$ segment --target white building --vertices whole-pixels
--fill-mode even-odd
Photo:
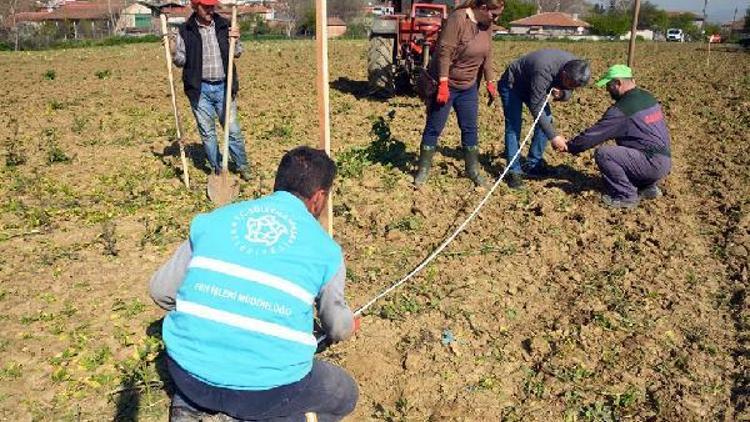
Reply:
[[[649,29],[643,29],[641,30],[637,30],[636,33],[636,37],[640,37],[646,40],[652,41],[656,39],[656,35],[654,31]],[[629,40],[631,36],[631,31],[628,31],[626,34],[620,37],[621,40]]]

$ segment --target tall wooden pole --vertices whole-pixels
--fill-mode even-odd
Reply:
[[[711,39],[712,34],[707,33],[705,28],[708,21],[707,18],[707,7],[710,0],[704,0],[703,17],[703,24],[701,28],[701,32],[702,36],[706,38],[707,44],[707,67],[710,66],[710,54],[712,38]]]
[[[631,34],[628,51],[628,61],[627,63],[629,67],[633,68],[634,64],[635,45],[638,22],[640,7],[640,0],[635,0],[633,8],[633,17],[632,21]]]
[[[329,87],[328,58],[327,0],[316,0],[316,28],[317,74],[318,110],[319,132],[319,148],[325,150],[329,156],[331,155],[330,144],[330,110]],[[328,201],[325,213],[321,215],[320,222],[328,231],[332,235],[333,231],[332,192],[329,192]]]

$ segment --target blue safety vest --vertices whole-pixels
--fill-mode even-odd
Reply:
[[[317,339],[312,335],[314,302],[321,289],[342,268],[343,258],[341,249],[309,212],[301,200],[288,192],[277,192],[261,199],[237,203],[196,217],[191,224],[190,233],[192,256],[186,276],[176,295],[176,309],[166,316],[163,326],[163,337],[168,355],[190,374],[210,385],[239,390],[265,390],[298,381],[310,372]]]

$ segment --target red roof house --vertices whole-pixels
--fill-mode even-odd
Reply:
[[[572,15],[561,12],[545,12],[510,22],[510,33],[522,35],[546,35],[553,36],[582,35],[587,34],[591,24],[579,19],[577,15]]]
[[[99,0],[85,1],[78,0],[63,3],[60,7],[49,10],[19,13],[16,16],[17,22],[59,22],[104,21],[117,22],[118,17],[126,7],[125,0]],[[238,7],[238,20],[253,15],[261,15],[266,19],[273,19],[273,9],[260,5],[243,5]],[[185,19],[191,15],[193,11],[190,6],[178,6],[172,2],[160,10],[170,17],[170,22],[177,22]],[[221,15],[227,18],[231,18],[231,7],[219,7],[218,10]]]
[[[23,12],[16,14],[16,22],[22,22],[64,21],[77,21],[108,20],[113,16],[117,16],[124,7],[124,1],[112,0],[109,5],[107,2],[97,2],[83,1],[67,2],[55,9],[32,12]]]
[[[65,2],[59,7],[42,11],[17,13],[15,17],[17,24],[37,26],[44,24],[51,25],[55,30],[53,37],[61,39],[98,38],[110,35],[115,31],[118,19],[125,5],[124,0],[113,0],[109,2],[98,0],[100,1],[75,1]]]
[[[345,34],[347,30],[347,25],[345,21],[338,17],[334,16],[332,17],[327,17],[328,38],[336,38],[341,36]]]
[[[744,31],[745,25],[745,21],[743,20],[736,20],[738,21],[734,21],[726,23],[721,26],[724,31],[728,33],[730,32],[733,33],[742,33],[746,31]]]

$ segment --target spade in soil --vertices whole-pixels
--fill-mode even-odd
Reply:
[[[229,54],[226,75],[230,75],[226,78],[227,82],[225,108],[224,142],[222,146],[222,166],[221,173],[217,174],[211,174],[208,179],[207,189],[207,193],[210,200],[219,206],[227,204],[237,197],[239,192],[239,186],[236,180],[231,177],[228,170],[229,144],[229,128],[233,117],[231,104],[232,102],[231,97],[233,81],[234,57],[236,45],[236,38],[230,36]],[[232,17],[231,26],[233,29],[237,27],[237,7],[235,3],[232,6]]]

